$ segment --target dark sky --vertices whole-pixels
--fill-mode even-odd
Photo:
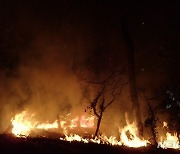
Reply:
[[[86,50],[85,53],[89,57],[85,60],[88,63],[93,63],[91,67],[102,70],[106,64],[109,65],[107,62],[110,56],[114,61],[123,61],[125,55],[122,54],[125,50],[122,34],[121,23],[122,25],[122,19],[129,11],[128,26],[134,45],[136,52],[138,70],[144,69],[150,71],[160,71],[168,68],[168,75],[179,78],[179,74],[177,70],[179,70],[179,38],[180,32],[179,28],[180,24],[179,17],[179,3],[176,1],[153,3],[149,1],[147,2],[134,2],[123,0],[125,1],[112,1],[108,0],[98,1],[93,1],[89,0],[83,1],[62,0],[60,1],[51,1],[47,2],[43,1],[17,1],[7,1],[1,2],[0,17],[0,40],[1,38],[0,47],[2,57],[1,68],[5,65],[11,65],[7,67],[16,67],[21,60],[20,55],[29,48],[32,48],[33,44],[38,37],[46,37],[49,42],[57,44],[60,42],[68,43],[72,46],[86,46],[79,49],[72,49],[75,50]]]

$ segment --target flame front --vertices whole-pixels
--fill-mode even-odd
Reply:
[[[93,142],[91,143],[103,144],[118,145],[122,145],[122,143],[116,139],[117,138],[113,136],[107,137],[106,135],[102,135],[98,137],[93,138],[93,135],[92,138],[84,138],[79,135],[75,134],[71,134],[68,136],[69,135],[65,135],[65,138],[60,138],[61,140],[70,141],[68,142],[77,141],[86,143]]]
[[[14,119],[10,120],[12,121],[13,128],[12,129],[12,133],[17,136],[28,136],[31,130],[34,129],[34,128],[37,123],[31,121],[33,121],[32,119],[34,115],[35,114],[28,115],[27,111],[23,111],[22,113],[15,115]]]
[[[44,130],[53,129],[57,129],[58,127],[58,120],[55,120],[51,125],[49,122],[40,124],[35,128],[42,129],[46,129]]]
[[[57,120],[55,121],[53,122],[55,123],[50,124],[49,122],[43,123],[39,123],[38,121],[34,120],[34,118],[35,114],[30,114],[26,111],[23,111],[23,112],[16,115],[15,116],[11,121],[12,123],[13,128],[12,129],[12,133],[16,136],[18,137],[22,136],[26,137],[24,136],[29,136],[29,135],[32,130],[39,129],[49,130],[50,129],[54,129],[58,128],[58,124]]]
[[[68,129],[73,129],[77,127],[86,128],[93,128],[94,126],[94,117],[92,116],[88,117],[84,115],[80,117],[76,116],[77,117],[73,118],[70,120],[64,119],[66,120],[60,120],[58,124],[58,120],[56,120],[52,123],[49,123],[48,121],[44,123],[41,123],[35,119],[35,114],[29,114],[29,112],[27,111],[22,111],[24,112],[15,115],[15,117],[11,119],[12,125],[13,126],[12,130],[12,134],[13,134],[18,137],[23,136],[29,136],[31,132],[37,129],[46,130],[54,129],[58,129],[59,127],[60,126],[63,131],[64,135],[68,133]]]
[[[39,121],[35,120],[35,114],[29,114],[28,111],[22,111],[24,112],[17,114],[12,120],[11,119],[13,128],[12,127],[12,132],[15,136],[20,137],[25,136],[25,137],[30,135],[31,131],[35,131],[37,129],[43,130],[58,129],[58,131],[60,126],[63,131],[64,137],[61,137],[60,140],[70,141],[68,142],[77,141],[87,143],[91,142],[99,144],[123,145],[130,147],[136,147],[147,146],[148,141],[147,141],[143,139],[141,140],[138,136],[138,130],[135,122],[131,124],[127,121],[127,125],[120,131],[119,141],[114,135],[109,137],[104,134],[94,138],[92,134],[91,137],[85,137],[85,138],[79,135],[75,134],[69,134],[68,136],[68,131],[69,129],[80,128],[85,129],[94,128],[94,116],[89,116],[89,117],[84,115],[80,116],[75,116],[75,118],[71,118],[70,120],[66,118],[62,120],[56,120],[52,123],[47,122],[45,123],[40,123]]]

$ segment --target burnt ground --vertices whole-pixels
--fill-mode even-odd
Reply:
[[[99,144],[92,143],[84,144],[86,143],[76,142],[72,142],[62,141],[58,139],[50,138],[37,137],[35,138],[17,138],[7,134],[4,134],[0,135],[0,153],[2,154],[6,153],[31,154],[41,153],[46,154],[54,154],[52,153],[59,154],[72,154],[70,153],[75,154],[73,153],[82,154],[80,153],[87,154],[93,154],[110,153],[108,154],[130,153],[134,154],[139,153],[151,153],[155,154],[156,153],[160,154],[173,153],[179,153],[179,151],[177,150],[166,149],[166,150],[159,148],[152,147],[142,148],[130,148],[122,146],[115,146]]]

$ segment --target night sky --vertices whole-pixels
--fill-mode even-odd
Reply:
[[[45,110],[50,107],[56,113],[58,109],[63,110],[67,108],[76,108],[77,104],[82,100],[81,95],[82,88],[79,82],[85,79],[99,81],[116,67],[123,72],[126,80],[127,64],[127,45],[123,35],[122,26],[123,19],[127,17],[127,27],[130,37],[133,43],[137,86],[141,104],[143,102],[141,96],[143,90],[147,97],[152,97],[160,94],[172,87],[180,87],[180,61],[179,63],[180,55],[180,17],[180,6],[178,1],[160,2],[153,3],[149,1],[132,2],[128,0],[101,0],[97,1],[89,0],[77,0],[41,1],[13,1],[7,0],[0,2],[0,93],[1,99],[0,103],[3,107],[0,109],[1,115],[7,111],[18,110],[30,104],[36,108],[45,104],[48,99],[55,103],[48,103],[44,108]],[[30,102],[39,100],[41,102],[41,95],[48,97],[38,105]],[[126,109],[128,108],[123,102],[120,106]],[[66,100],[67,104],[57,102],[61,100]],[[70,102],[75,99],[75,103]],[[126,100],[126,96],[122,96]],[[46,111],[50,114],[50,111]]]
[[[65,51],[67,52],[75,52],[78,50],[87,50],[82,52],[88,56],[87,59],[92,60],[94,69],[107,65],[107,57],[112,56],[113,60],[120,61],[122,52],[125,52],[123,39],[121,29],[122,19],[126,14],[127,10],[129,12],[128,23],[130,34],[134,44],[136,58],[137,71],[142,70],[149,72],[153,71],[158,72],[168,71],[168,76],[179,79],[179,75],[178,71],[179,67],[178,58],[179,60],[179,38],[179,4],[175,2],[152,3],[148,2],[115,1],[60,1],[44,2],[40,1],[36,2],[13,2],[9,1],[1,2],[0,20],[1,42],[0,46],[1,52],[1,68],[6,67],[15,69],[21,61],[20,54],[26,54],[25,51],[32,47],[35,40],[43,38],[50,44],[62,44],[65,46],[71,46],[71,51]],[[71,53],[75,59],[77,58]]]

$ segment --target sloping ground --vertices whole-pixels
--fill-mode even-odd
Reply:
[[[71,142],[62,141],[58,139],[46,138],[39,137],[33,138],[17,138],[10,135],[4,134],[0,136],[0,153],[3,154],[9,153],[28,154],[41,154],[39,153],[47,154],[69,154],[73,153],[82,154],[80,153],[87,154],[96,154],[107,153],[111,154],[128,153],[133,153],[131,154],[140,153],[159,153],[165,154],[168,153],[179,153],[179,151],[175,150],[168,149],[164,150],[164,149],[150,147],[146,148],[131,148],[120,146],[114,146],[98,144],[90,143],[84,144],[86,143],[74,142],[69,143]]]

